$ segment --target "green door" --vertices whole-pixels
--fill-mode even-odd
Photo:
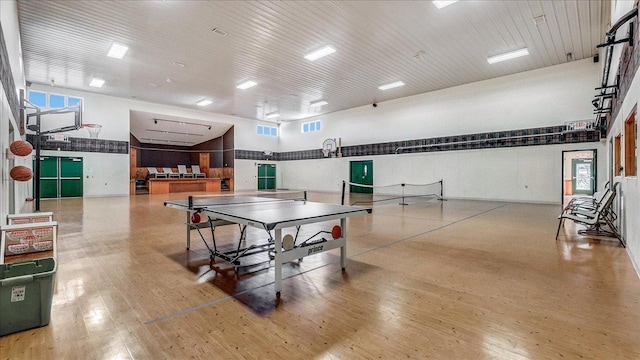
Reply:
[[[258,190],[262,190],[275,189],[276,187],[276,168],[274,164],[258,164],[258,173],[257,177],[258,181]]]
[[[47,198],[72,197],[83,197],[83,167],[82,158],[56,157],[44,156],[40,158],[40,198]]]
[[[350,174],[350,182],[359,184],[368,185],[373,185],[373,160],[368,160],[366,161],[352,161],[350,164],[351,169]],[[373,189],[370,187],[362,187],[351,185],[350,190],[351,193],[373,193]]]
[[[593,195],[595,187],[595,171],[593,159],[572,159],[572,190],[574,195]]]
[[[58,198],[58,157],[45,157],[40,157],[40,198]]]
[[[83,165],[82,158],[68,158],[60,158],[60,197],[83,197]]]

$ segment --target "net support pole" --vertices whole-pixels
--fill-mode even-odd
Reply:
[[[444,200],[443,193],[443,179],[442,179],[439,181],[440,185],[440,199],[443,200]]]
[[[400,205],[404,206],[407,205],[408,205],[405,201],[405,191],[404,193],[406,183],[402,183],[401,186],[401,195],[402,199]]]
[[[346,183],[343,179],[342,185],[341,198],[341,205],[345,205],[345,195]]]

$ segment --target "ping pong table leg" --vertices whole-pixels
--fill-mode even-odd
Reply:
[[[280,296],[282,279],[282,261],[281,257],[282,249],[282,229],[276,229],[275,232],[275,265],[275,286],[276,296],[278,297]]]
[[[345,240],[344,244],[341,248],[340,250],[341,254],[341,265],[342,271],[345,271],[346,267],[346,218],[342,218],[340,221],[340,225],[342,230],[342,236]]]
[[[190,242],[191,226],[191,221],[190,212],[188,211],[186,211],[186,249],[189,250],[190,248]]]

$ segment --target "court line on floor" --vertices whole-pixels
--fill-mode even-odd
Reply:
[[[246,289],[232,295],[228,295],[199,305],[172,313],[144,322],[145,325],[151,325],[166,320],[183,315],[236,298],[247,293],[260,289],[267,286],[273,285],[275,281],[274,281]],[[387,248],[402,242],[451,226],[475,217],[479,216],[506,206],[508,204],[504,204],[481,212],[420,233],[406,237],[402,239],[398,240],[375,247],[347,257],[348,260],[380,249]],[[340,261],[333,261],[289,276],[283,277],[282,281],[295,277],[338,263]]]

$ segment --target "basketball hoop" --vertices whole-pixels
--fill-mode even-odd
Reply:
[[[95,139],[97,139],[102,127],[102,125],[96,124],[84,124],[83,123],[82,128],[86,128],[88,130],[90,138]]]
[[[336,148],[336,143],[335,139],[330,138],[325,140],[324,141],[322,145],[322,151],[325,158],[330,157],[335,154]]]

